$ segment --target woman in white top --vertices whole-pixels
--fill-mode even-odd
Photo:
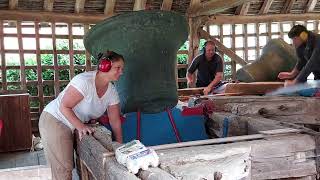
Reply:
[[[123,56],[111,51],[104,53],[100,53],[98,57],[99,61],[98,70],[81,73],[73,78],[64,90],[59,94],[57,98],[48,104],[43,111],[40,117],[39,126],[40,133],[43,141],[44,149],[47,160],[51,167],[52,175],[52,179],[63,180],[72,180],[73,158],[73,133],[74,129],[77,129],[79,134],[80,140],[84,135],[93,133],[94,129],[87,125],[85,123],[92,119],[98,119],[107,110],[112,130],[116,141],[122,144],[122,132],[120,118],[119,96],[112,82],[118,80],[123,71],[124,65],[124,61]]]

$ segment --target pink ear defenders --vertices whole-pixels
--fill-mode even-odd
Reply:
[[[112,62],[111,60],[112,56],[112,52],[110,52],[108,51],[107,55],[106,55],[102,53],[101,53],[97,56],[100,57],[99,60],[100,61],[98,66],[98,70],[102,72],[109,72],[112,66]]]

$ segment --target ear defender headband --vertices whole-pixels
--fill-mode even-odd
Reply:
[[[112,62],[111,60],[113,56],[113,55],[112,51],[108,51],[106,54],[102,53],[99,53],[98,57],[100,62],[99,61],[98,69],[99,71],[104,72],[109,72],[112,66]]]

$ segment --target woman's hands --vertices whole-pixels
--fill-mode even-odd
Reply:
[[[82,138],[86,135],[91,135],[95,130],[95,129],[85,124],[82,124],[81,126],[77,128],[80,142]]]

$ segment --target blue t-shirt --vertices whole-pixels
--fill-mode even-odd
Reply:
[[[205,87],[209,85],[214,79],[217,72],[223,72],[223,63],[221,58],[216,52],[210,61],[206,60],[205,55],[203,54],[199,55],[196,57],[194,59],[191,64],[192,65],[188,68],[188,72],[192,74],[198,69],[197,76],[196,86],[199,87]]]

